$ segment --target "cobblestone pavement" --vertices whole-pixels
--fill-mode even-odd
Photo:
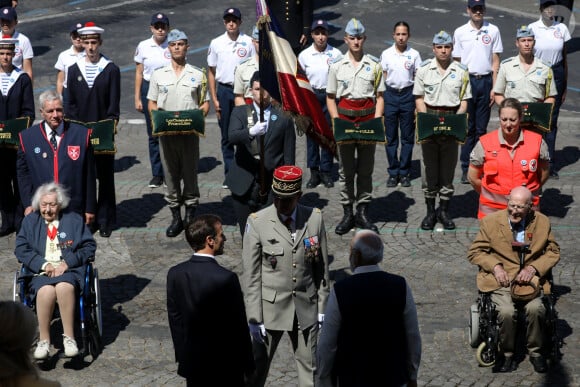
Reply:
[[[553,273],[561,296],[556,305],[560,314],[560,331],[565,341],[562,363],[545,376],[536,374],[526,359],[513,374],[493,374],[490,369],[477,367],[474,350],[469,347],[467,329],[469,305],[476,299],[475,279],[476,269],[466,261],[466,251],[479,227],[476,218],[477,197],[469,186],[459,183],[460,170],[456,171],[456,192],[451,204],[451,210],[457,224],[457,230],[426,232],[417,227],[425,213],[419,175],[420,148],[415,146],[411,188],[386,188],[386,161],[384,147],[376,147],[376,157],[374,199],[370,207],[370,217],[378,225],[386,247],[385,269],[405,276],[409,281],[416,299],[423,342],[423,357],[419,374],[419,384],[429,386],[518,385],[580,385],[580,340],[575,332],[580,316],[578,289],[579,255],[575,247],[580,234],[578,205],[575,201],[575,193],[580,185],[577,121],[580,115],[564,112],[561,116],[557,154],[561,170],[559,179],[546,183],[542,207],[552,220],[555,233],[562,248],[562,260]],[[100,272],[104,321],[104,353],[93,362],[72,362],[58,356],[43,367],[43,376],[58,380],[65,386],[92,385],[184,385],[183,380],[177,376],[165,307],[165,277],[169,267],[187,258],[192,253],[181,235],[174,239],[165,238],[165,229],[170,221],[170,212],[164,205],[163,190],[146,188],[150,176],[144,127],[134,121],[122,123],[117,137],[116,182],[119,225],[108,240],[96,236],[98,244],[97,266]],[[214,119],[208,119],[206,138],[201,141],[200,185],[201,197],[198,213],[217,213],[223,217],[227,236],[225,254],[218,260],[239,274],[241,270],[241,241],[230,206],[229,191],[221,188],[223,169],[218,153],[219,131]],[[332,190],[321,187],[304,191],[303,202],[323,209],[329,237],[329,253],[334,258],[330,268],[335,279],[343,278],[348,271],[347,249],[352,233],[339,237],[333,231],[342,214],[338,199],[338,183]],[[268,386],[297,386],[297,378],[288,342],[283,342],[272,367]],[[0,239],[0,261],[5,273],[0,276],[0,299],[11,298],[13,273],[19,268],[13,255],[14,235]],[[298,164],[305,168],[305,139],[299,137],[297,151]],[[52,341],[58,349],[63,345],[56,339]],[[220,334],[209,327],[208,334]],[[490,128],[497,125],[497,120],[490,122]]]

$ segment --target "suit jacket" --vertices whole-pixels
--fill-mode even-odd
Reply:
[[[53,181],[61,184],[68,189],[71,200],[67,209],[83,216],[85,212],[96,213],[96,182],[93,150],[90,140],[90,130],[82,126],[65,121],[64,128],[57,151],[54,151],[46,134],[45,127],[46,123],[44,120],[41,124],[35,125],[21,132],[17,163],[17,171],[19,190],[24,207],[30,206],[33,194],[40,185]]]
[[[231,112],[228,137],[230,143],[236,146],[234,161],[231,165],[225,182],[233,194],[242,196],[248,192],[259,177],[259,161],[253,156],[248,124],[248,108],[253,111],[253,122],[258,122],[258,114],[252,105],[235,107]],[[268,126],[268,130],[264,137],[264,161],[266,176],[265,186],[270,188],[274,170],[280,165],[295,165],[295,156],[296,138],[293,120],[280,110],[272,105]],[[259,143],[259,138],[254,138],[255,142]]]
[[[200,255],[193,255],[190,260],[177,265],[170,269],[167,276],[167,307],[169,324],[174,345],[176,359],[178,363],[178,374],[186,378],[192,378],[201,386],[244,386],[244,375],[250,375],[254,367],[250,336],[247,324],[242,291],[237,275],[231,271],[219,265],[215,259]]]
[[[488,292],[501,288],[493,274],[493,269],[496,265],[502,263],[504,270],[508,273],[510,280],[514,279],[520,270],[519,253],[512,248],[513,234],[508,218],[508,210],[504,209],[489,215],[482,219],[480,229],[468,253],[468,258],[471,263],[479,266],[479,272],[477,276],[477,286],[480,291]],[[526,220],[525,231],[525,243],[529,245],[529,251],[526,255],[524,265],[531,265],[537,270],[537,274],[541,279],[556,265],[560,258],[560,249],[552,233],[549,219],[539,212],[531,211]],[[540,282],[545,284],[545,278]]]
[[[94,257],[96,250],[96,243],[91,234],[82,217],[75,213],[61,213],[59,219],[58,236],[58,241],[61,245],[62,257],[71,271],[77,271],[77,275],[84,275],[84,267],[88,262],[89,258]],[[45,256],[47,236],[47,224],[38,211],[35,211],[24,218],[21,228],[16,238],[15,247],[15,254],[18,260],[35,273],[39,273],[45,261]]]
[[[298,204],[296,211],[296,236],[293,242],[290,232],[280,220],[274,204],[248,217],[243,243],[243,275],[245,291],[246,310],[249,321],[263,323],[267,329],[286,331],[292,331],[295,314],[301,329],[305,330],[317,322],[318,313],[324,313],[329,292],[329,274],[326,233],[321,210]],[[311,249],[306,248],[307,244],[312,245]]]
[[[313,19],[313,0],[265,0],[270,12],[270,16],[272,16],[281,29],[284,35],[297,55],[301,47],[299,41],[302,34],[309,38],[310,29]]]

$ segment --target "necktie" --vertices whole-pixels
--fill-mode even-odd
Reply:
[[[293,230],[292,229],[292,219],[293,218],[289,217],[285,219],[283,223],[291,234],[292,234]]]
[[[54,130],[52,130],[50,138],[50,142],[52,146],[54,151],[56,151],[58,146],[56,136],[57,132]]]

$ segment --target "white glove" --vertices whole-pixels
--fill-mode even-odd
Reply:
[[[249,134],[252,136],[264,135],[267,131],[268,127],[268,123],[266,122],[259,122],[249,129]]]
[[[319,329],[322,327],[324,320],[325,315],[319,313],[318,316],[318,325]]]
[[[251,335],[254,341],[259,342],[257,343],[265,344],[264,341],[265,336],[266,338],[266,331],[265,327],[263,323],[249,323],[249,327]]]

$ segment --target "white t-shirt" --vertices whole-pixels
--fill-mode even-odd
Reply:
[[[452,56],[455,58],[460,58],[462,64],[466,65],[470,74],[475,75],[486,75],[492,72],[493,54],[498,54],[503,52],[503,47],[500,33],[498,28],[485,20],[480,30],[476,29],[469,20],[467,23],[455,30],[453,38],[454,42]]]
[[[211,41],[208,51],[207,58],[208,67],[216,67],[216,81],[233,86],[234,82],[234,72],[237,65],[245,59],[253,57],[255,54],[253,43],[250,37],[240,32],[238,38],[234,41],[229,38],[226,31],[224,34],[219,36]]]
[[[389,48],[383,51],[381,55],[380,60],[383,71],[387,72],[387,77],[385,81],[386,86],[393,88],[400,89],[413,85],[415,74],[422,61],[418,51],[407,46],[406,50],[401,53],[396,49],[395,44]]]
[[[73,65],[81,58],[85,56],[84,50],[78,53],[74,50],[72,44],[70,48],[60,53],[54,66],[58,71],[64,71],[64,83],[63,85],[66,89],[67,85],[67,78],[68,68]]]
[[[141,41],[138,45],[135,52],[134,59],[135,63],[143,64],[143,78],[145,81],[149,81],[152,74],[156,69],[169,65],[171,61],[171,55],[169,51],[167,39],[160,45],[156,43],[152,36],[151,38]]]
[[[534,55],[550,66],[559,63],[563,58],[562,52],[564,47],[565,42],[570,40],[571,36],[567,27],[565,24],[557,22],[548,27],[545,26],[541,19],[528,25],[528,28],[534,32],[535,38]]]
[[[12,61],[13,65],[21,69],[23,64],[23,59],[30,59],[34,57],[32,46],[29,39],[24,35],[17,31],[16,30],[12,38],[18,40],[15,49],[15,55]]]
[[[343,55],[338,49],[328,44],[327,45],[324,51],[321,52],[316,49],[314,44],[313,44],[301,52],[298,57],[299,64],[305,72],[308,79],[312,87],[316,89],[325,89],[327,85],[328,71],[331,64]]]

